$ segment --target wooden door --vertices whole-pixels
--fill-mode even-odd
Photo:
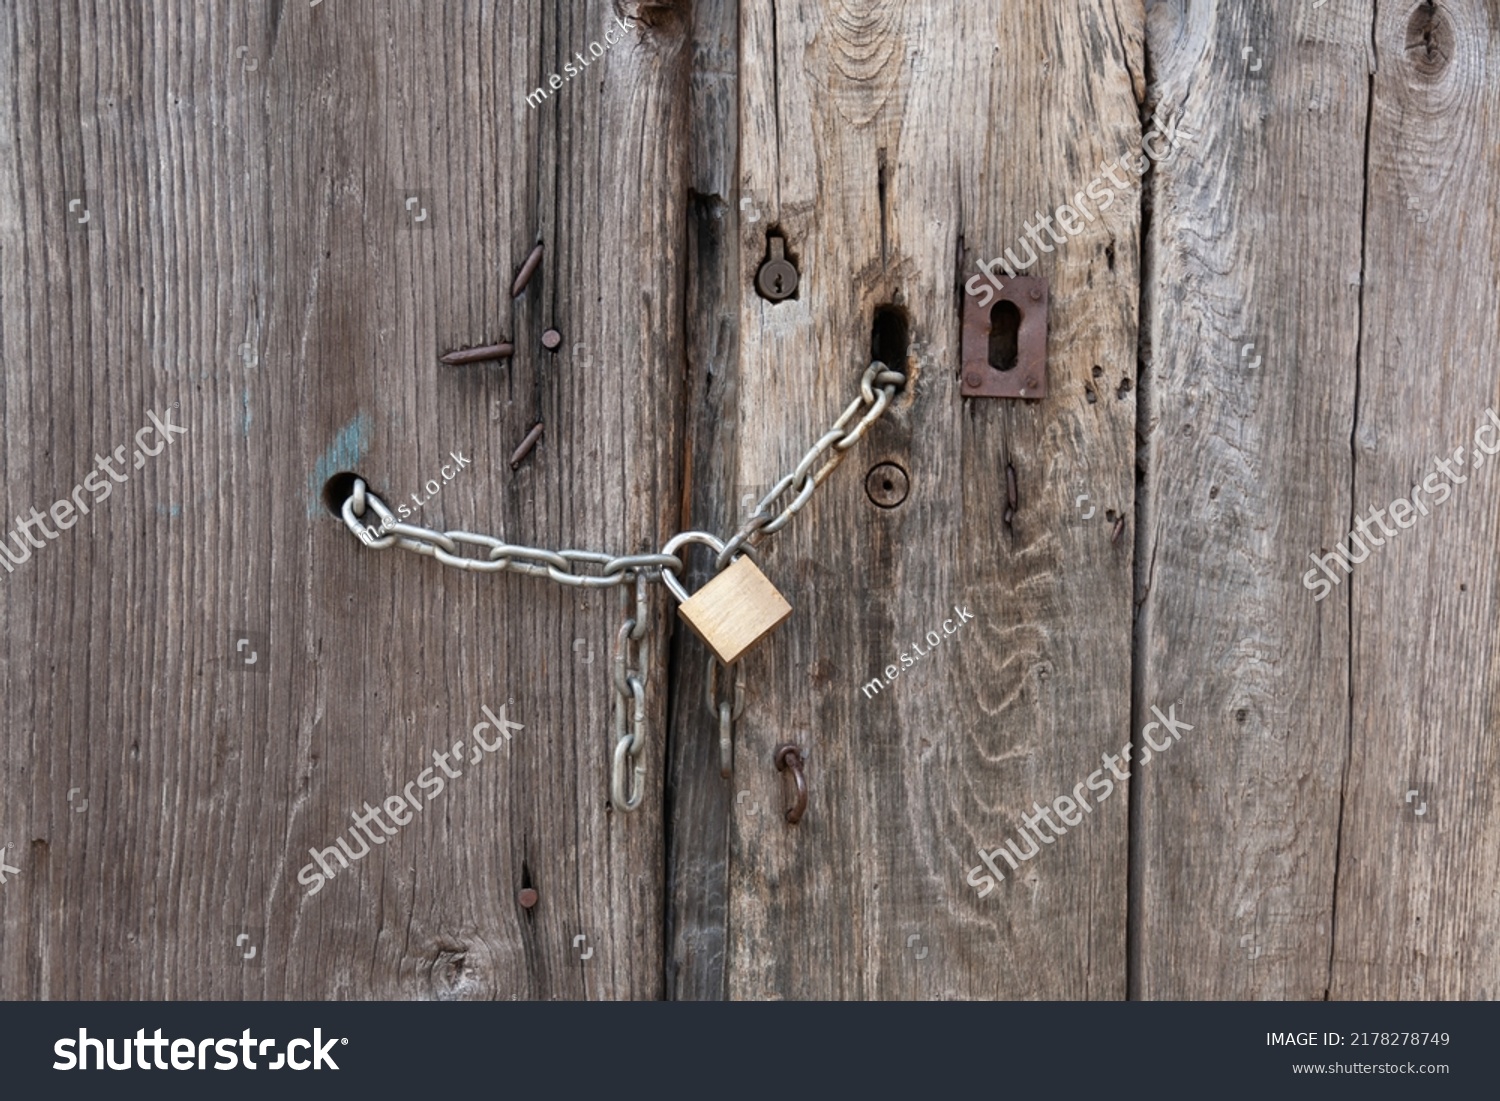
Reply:
[[[0,415],[4,415],[0,679],[0,999],[754,999],[1491,998],[1497,988],[1492,886],[1500,807],[1492,793],[1493,503],[1484,425],[1496,429],[1494,27],[1479,0],[1314,6],[962,3],[242,4],[211,12],[110,2],[10,5],[0,16]],[[646,793],[634,813],[610,806],[619,594],[368,547],[328,510],[356,472],[410,523],[538,548],[649,554],[680,530],[728,534],[845,410],[873,358],[907,376],[891,407],[757,558],[795,611],[745,662],[731,777],[720,778],[720,721],[706,702],[707,652],[654,585],[644,648]],[[961,323],[999,257],[1048,281],[1046,398],[964,397]],[[1349,569],[1319,568],[1377,507],[1400,526]],[[773,302],[755,289],[775,237],[798,272],[795,295]],[[805,752],[809,809],[794,827],[776,749]],[[448,367],[443,352],[504,342],[509,359]],[[690,551],[685,583],[704,584],[712,554]],[[1451,492],[1399,510],[1432,475]]]

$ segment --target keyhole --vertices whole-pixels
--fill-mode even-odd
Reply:
[[[1012,370],[1016,367],[1018,354],[1018,334],[1021,318],[1019,309],[1011,301],[1001,301],[993,307],[990,317],[990,330],[988,346],[988,362],[991,367],[1002,372]]]
[[[783,275],[779,273],[775,274],[774,287],[775,291],[778,295],[784,293],[783,288]]]

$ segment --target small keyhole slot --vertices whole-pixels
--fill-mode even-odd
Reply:
[[[909,342],[909,327],[904,311],[894,306],[881,306],[875,310],[871,339],[871,358],[886,364],[891,368],[902,371],[906,371]]]
[[[1018,335],[1021,319],[1020,312],[1014,303],[1002,300],[994,306],[990,315],[990,329],[988,345],[988,362],[991,367],[1001,372],[1013,370],[1017,366],[1018,352]]]

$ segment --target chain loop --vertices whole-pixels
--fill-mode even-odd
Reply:
[[[622,613],[627,613],[617,635],[614,657],[614,687],[618,698],[616,702],[615,741],[612,757],[610,788],[612,805],[619,811],[632,812],[638,808],[644,795],[646,724],[645,692],[649,674],[643,640],[647,627],[646,578],[642,572],[633,575],[635,590],[635,614],[630,614],[630,593],[622,586],[619,591]],[[628,721],[627,710],[633,706],[633,715]]]
[[[506,543],[498,539],[463,531],[445,532],[399,522],[383,501],[358,477],[340,512],[348,528],[375,550],[393,546],[432,557],[446,565],[477,572],[514,572],[547,577],[562,584],[584,588],[607,588],[622,585],[639,573],[660,578],[680,601],[688,598],[678,577],[686,567],[674,551],[687,542],[704,542],[716,549],[715,572],[723,570],[734,557],[752,551],[764,538],[784,528],[874,422],[882,416],[898,391],[907,384],[905,374],[873,360],[860,379],[860,394],[802,458],[792,472],[781,479],[755,506],[746,522],[726,541],[704,532],[684,532],[671,538],[660,553],[613,556],[600,552],[569,549],[558,551]],[[459,543],[488,549],[488,559],[460,555]],[[359,521],[372,508],[380,519],[378,535]],[[776,514],[773,507],[789,490],[794,495]],[[600,567],[598,574],[578,572],[576,565]],[[867,411],[852,428],[848,425],[863,407]]]
[[[871,362],[861,379],[860,394],[803,457],[791,473],[780,480],[752,510],[750,516],[735,534],[725,541],[716,561],[716,569],[722,570],[735,555],[755,546],[765,537],[782,529],[806,504],[814,491],[843,460],[848,451],[884,413],[897,392],[906,382],[906,376],[877,360]],[[778,515],[771,516],[773,505],[790,490],[796,494]],[[847,425],[865,405],[869,409],[851,430]],[[814,474],[809,474],[831,448],[832,452]]]
[[[689,598],[680,578],[686,564],[674,551],[691,542],[705,543],[716,550],[715,572],[721,571],[737,556],[750,553],[764,538],[782,529],[890,405],[897,391],[906,385],[906,375],[873,360],[860,379],[860,393],[788,474],[759,501],[739,529],[725,541],[701,530],[682,532],[667,541],[661,552],[612,556],[607,553],[570,549],[556,551],[509,543],[497,538],[464,531],[444,532],[398,521],[386,503],[358,477],[339,512],[348,529],[370,547],[383,550],[393,546],[432,557],[444,565],[475,572],[513,572],[551,578],[558,583],[583,588],[619,587],[623,623],[616,637],[613,676],[617,702],[610,786],[611,802],[618,811],[635,811],[644,797],[645,777],[648,602],[645,591],[648,580],[660,579],[680,602]],[[721,775],[732,774],[733,725],[744,709],[744,680],[737,665],[732,700],[717,700],[719,662],[711,655],[707,686],[707,708],[719,720]],[[460,553],[460,544],[488,552],[478,557]],[[381,521],[378,527],[362,523],[371,509]],[[631,613],[627,583],[635,586],[635,607]],[[799,770],[800,808],[805,806],[805,787]],[[793,497],[776,512],[775,505],[789,492]],[[848,426],[862,408],[866,411],[852,429]],[[597,568],[598,572],[580,572],[580,566]]]
[[[721,776],[728,779],[732,774],[733,754],[733,723],[740,718],[745,706],[743,672],[737,662],[728,668],[735,672],[735,682],[733,688],[733,704],[728,700],[718,701],[718,674],[722,664],[715,655],[709,654],[706,681],[706,701],[709,714],[717,717],[719,724]]]

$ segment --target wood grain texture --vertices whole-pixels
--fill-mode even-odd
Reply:
[[[748,707],[738,731],[728,902],[728,995],[751,998],[868,998],[1121,997],[1124,992],[1126,798],[1120,797],[984,900],[964,880],[980,846],[997,847],[1034,802],[1070,792],[1105,748],[1128,739],[1131,543],[1111,543],[1111,520],[1132,510],[1138,223],[1133,200],[1043,260],[1053,291],[1051,396],[1045,405],[959,399],[959,283],[1018,236],[1038,208],[1049,211],[1092,178],[1096,165],[1139,141],[1135,78],[1142,66],[1139,14],[1104,2],[1073,11],[796,3],[743,5],[741,16],[740,189],[766,199],[763,220],[740,223],[740,399],[729,416],[739,484],[768,486],[790,469],[849,401],[870,358],[876,309],[891,306],[909,325],[908,390],[771,546],[763,567],[797,610],[745,664]],[[802,277],[797,297],[772,306],[750,290],[770,225],[782,229]],[[798,827],[780,819],[788,796],[770,758],[786,740],[806,748],[812,805]],[[958,604],[975,619],[870,699],[860,687],[946,619]],[[907,470],[911,493],[897,509],[880,509],[865,495],[865,472],[885,461]],[[1016,469],[1021,507],[1007,525],[1007,464]],[[1085,523],[1073,499],[1086,491],[1100,507]]]
[[[227,6],[23,1],[0,10],[0,542],[20,560],[0,572],[0,858],[21,870],[0,886],[0,999],[1493,998],[1500,989],[1500,796],[1495,795],[1495,458],[1478,464],[1474,433],[1500,405],[1495,10],[1480,0],[1309,5],[927,5],[908,0],[587,0],[581,5],[250,3]],[[413,522],[539,546],[647,553],[681,529],[729,533],[846,407],[875,356],[904,365],[908,388],[758,560],[795,611],[746,658],[733,776],[722,780],[704,647],[653,589],[646,797],[634,815],[608,807],[618,595],[368,549],[327,512],[324,483],[355,470]],[[1054,239],[1027,273],[1050,280],[1049,397],[1037,402],[960,398],[960,316],[976,262]],[[1192,727],[1071,826],[981,898],[971,868],[1128,745],[1139,763],[1157,708]],[[1368,512],[1410,493],[1458,449],[1464,478],[1320,601],[1302,578]],[[1184,139],[1064,241],[1035,230],[1162,122]],[[774,229],[801,273],[796,297],[773,305],[753,290]],[[811,806],[795,828],[773,750],[790,741],[806,752]],[[398,795],[420,804],[409,821],[353,841],[351,816]],[[343,837],[361,857],[310,894],[309,853]],[[510,361],[446,368],[443,351],[508,341]],[[490,713],[522,725],[502,747],[474,755]],[[154,416],[187,430],[135,464]],[[627,15],[641,24],[599,58],[589,48]],[[84,481],[121,448],[107,500]],[[512,472],[510,452],[537,421],[542,441]],[[695,547],[684,583],[707,582],[712,554]],[[66,530],[52,503],[82,499],[90,511]],[[512,281],[538,241],[543,258],[519,297]]]
[[[738,402],[759,400],[759,371],[742,374],[738,345],[742,260],[737,230],[742,218],[760,220],[764,211],[764,198],[737,187],[739,91],[738,0],[701,0],[692,7],[688,219],[686,277],[691,305],[684,319],[687,351],[683,528],[718,532],[734,530],[744,512],[742,501],[759,499],[736,481],[734,408]],[[706,703],[707,654],[690,632],[678,631],[674,641],[669,819],[669,898],[666,959],[668,996],[678,1000],[715,1000],[727,997],[728,877],[730,813],[742,784],[720,776],[719,728]],[[702,554],[688,558],[693,587],[707,578]],[[746,758],[740,768],[755,766]]]
[[[109,4],[10,6],[0,20],[0,112],[8,153],[1,172],[6,515],[64,496],[93,461],[174,400],[189,434],[3,584],[4,838],[25,869],[0,895],[0,998],[650,998],[662,995],[664,674],[651,684],[650,798],[633,817],[606,809],[613,706],[607,655],[620,617],[613,593],[600,595],[510,575],[475,577],[408,554],[371,552],[329,516],[318,498],[329,474],[356,469],[393,502],[429,497],[411,519],[540,545],[645,552],[676,530],[680,452],[685,32],[669,8],[644,13],[648,25],[536,109],[523,97],[615,20],[610,4],[528,14],[483,7],[251,5],[228,12]],[[400,792],[457,740],[462,771],[415,819],[310,897],[296,879],[310,847],[330,847],[362,805]],[[506,702],[522,729],[505,749],[470,766],[471,727]],[[441,351],[507,337],[519,348],[509,366],[441,368]],[[544,443],[514,475],[505,459],[538,416],[548,425]],[[509,295],[516,269],[538,239],[548,246],[542,267],[519,300]],[[85,194],[93,220],[79,228],[65,220],[72,195]],[[562,354],[543,353],[539,334],[555,323],[568,337]],[[258,664],[241,673],[236,637],[253,638]],[[657,602],[652,633],[660,656],[667,609]],[[516,903],[524,882],[541,896],[531,912]]]
[[[1470,0],[1445,0],[1435,5],[1377,5],[1366,199],[1364,301],[1357,410],[1353,426],[1353,516],[1364,517],[1412,494],[1431,474],[1452,493],[1447,501],[1419,489],[1414,504],[1388,538],[1373,519],[1366,526],[1382,542],[1340,588],[1352,619],[1352,733],[1341,839],[1330,997],[1340,999],[1492,999],[1500,995],[1500,800],[1494,780],[1500,768],[1497,746],[1496,609],[1500,594],[1495,555],[1499,493],[1493,459],[1481,462],[1474,434],[1500,406],[1500,329],[1495,310],[1500,244],[1500,150],[1493,139],[1500,112],[1500,27],[1494,6]],[[1346,516],[1323,539],[1344,539],[1354,520]],[[1447,458],[1452,479],[1435,465]],[[1493,447],[1493,428],[1479,442]]]
[[[1172,705],[1193,730],[1135,776],[1133,996],[1150,999],[1323,998],[1328,987],[1342,777],[1349,738],[1348,610],[1344,591],[1317,603],[1301,582],[1313,552],[1347,527],[1360,310],[1362,161],[1367,107],[1369,4],[1299,10],[1294,16],[1164,4],[1153,7],[1148,39],[1155,78],[1151,104],[1165,117],[1179,114],[1196,137],[1180,157],[1156,169],[1148,250],[1140,559],[1144,563],[1137,644],[1136,730]]]

